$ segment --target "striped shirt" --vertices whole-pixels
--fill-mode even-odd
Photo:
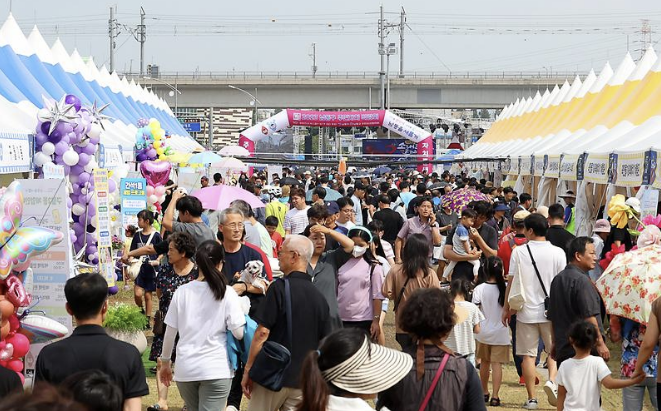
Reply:
[[[308,222],[307,212],[309,207],[304,208],[306,209],[300,210],[295,208],[288,211],[285,216],[284,225],[284,229],[292,234],[301,234],[309,223]]]

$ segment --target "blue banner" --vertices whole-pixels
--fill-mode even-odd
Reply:
[[[134,225],[137,229],[137,214],[141,211],[147,208],[147,197],[146,188],[147,186],[146,179],[142,178],[123,178],[120,183],[121,210],[122,216],[122,225],[125,229],[130,225]],[[121,234],[124,236],[124,229]]]

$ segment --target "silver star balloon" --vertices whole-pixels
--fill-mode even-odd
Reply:
[[[44,122],[48,121],[50,122],[49,135],[54,131],[60,121],[68,123],[75,123],[75,119],[78,117],[73,104],[67,104],[63,96],[59,102],[44,97],[44,104],[46,109],[49,113],[46,115],[39,118]]]
[[[110,103],[108,103],[100,107],[97,106],[97,102],[95,100],[90,110],[90,115],[94,118],[95,122],[99,123],[105,132],[105,128],[103,124],[102,120],[112,120],[112,117],[106,115],[102,113],[102,112],[109,107]]]

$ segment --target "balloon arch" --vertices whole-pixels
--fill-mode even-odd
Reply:
[[[386,110],[333,111],[324,111],[285,109],[273,116],[245,130],[240,135],[239,144],[254,155],[256,143],[272,135],[277,132],[293,126],[340,127],[383,127],[412,141],[417,143],[417,159],[421,161],[428,161],[433,160],[433,138],[431,133]],[[428,162],[418,165],[418,170],[430,172],[432,167]]]

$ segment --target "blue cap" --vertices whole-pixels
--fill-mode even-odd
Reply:
[[[509,209],[510,208],[506,205],[501,203],[495,206],[494,211],[508,211]]]
[[[326,204],[328,211],[331,215],[336,214],[340,212],[340,209],[336,201],[328,201],[330,202],[326,202]]]

